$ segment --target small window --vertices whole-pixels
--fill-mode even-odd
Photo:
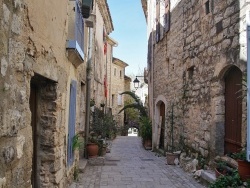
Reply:
[[[170,29],[170,0],[165,0],[165,12],[164,19],[165,27],[164,25],[165,32],[168,32]]]
[[[73,79],[70,85],[70,90],[69,107],[69,111],[68,128],[68,139],[67,156],[67,162],[68,166],[71,166],[73,163],[74,159],[73,142],[73,138],[75,134],[76,116],[76,107],[77,89],[76,91],[77,86],[77,82],[74,80]]]
[[[122,96],[119,92],[118,94],[118,104],[119,106],[122,105]]]
[[[157,44],[158,43],[160,39],[160,1],[157,0],[156,3],[156,37],[155,35],[156,39]]]
[[[207,14],[211,13],[210,12],[210,1],[208,0],[205,4],[206,15]]]
[[[218,34],[223,31],[223,26],[222,21],[221,21],[217,23],[216,26],[216,34]]]
[[[120,78],[122,78],[122,71],[120,71]]]
[[[115,96],[113,93],[112,98],[112,106],[114,106],[114,102]]]
[[[114,68],[114,76],[116,76],[116,68]]]
[[[193,78],[195,66],[192,66],[187,69],[188,73],[188,78],[191,79]]]

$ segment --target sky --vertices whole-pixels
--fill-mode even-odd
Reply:
[[[147,65],[147,36],[146,21],[141,4],[141,0],[107,0],[109,7],[114,27],[114,31],[110,35],[114,40],[118,42],[118,46],[113,48],[113,56],[123,61],[129,65],[125,70],[125,74],[128,76],[136,75],[139,76],[138,74],[142,75],[144,69]]]

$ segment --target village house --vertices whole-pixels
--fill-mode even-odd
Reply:
[[[86,124],[89,120],[89,102],[92,97],[96,100],[96,105],[100,105],[105,99],[104,79],[107,75],[105,64],[107,56],[112,62],[112,47],[107,47],[106,40],[109,33],[113,31],[113,25],[106,0],[92,1],[83,0],[65,1],[54,0],[50,2],[26,0],[28,1],[13,0],[15,1],[1,1],[0,6],[1,23],[0,34],[1,47],[0,52],[0,81],[1,85],[0,124],[0,187],[67,187],[72,180],[74,172],[77,167],[79,158],[84,154],[75,150],[73,141],[76,135],[82,137],[86,136]]]
[[[118,46],[118,42],[113,39],[108,35],[114,30],[111,17],[109,9],[106,1],[97,1],[97,8],[95,9],[96,21],[96,29],[94,49],[95,50],[91,67],[92,73],[91,88],[93,88],[91,91],[91,99],[94,99],[96,108],[103,109],[105,113],[112,114],[117,124],[118,129],[124,126],[124,112],[118,113],[124,106],[123,100],[124,96],[119,94],[125,90],[125,67],[129,66],[124,62],[118,59],[113,57],[113,48]]]
[[[55,1],[49,3],[29,1],[7,1],[1,2],[1,47],[0,51],[1,63],[1,86],[2,86],[0,115],[1,123],[0,143],[1,147],[0,178],[0,183],[1,187],[53,187],[66,187],[68,182],[72,179],[75,163],[78,156],[74,156],[72,145],[73,138],[78,130],[84,129],[84,123],[80,116],[79,112],[85,107],[81,104],[81,97],[85,92],[82,86],[86,78],[86,52],[87,41],[83,39],[89,35],[85,26],[81,3],[78,1]]]
[[[150,115],[153,121],[153,147],[156,149],[162,149],[166,151],[173,151],[180,150],[194,154],[198,154],[200,157],[211,160],[217,155],[222,155],[238,151],[246,145],[246,102],[245,93],[240,90],[244,88],[242,83],[246,73],[246,14],[250,9],[250,3],[243,0],[226,0],[222,1],[216,0],[142,0],[142,5],[147,21],[148,51],[148,62],[147,67],[148,71],[149,101]]]
[[[112,113],[114,117],[114,119],[117,123],[117,127],[121,129],[124,125],[124,112],[119,113],[120,111],[124,106],[124,95],[122,95],[120,94],[126,90],[124,89],[130,89],[127,87],[128,88],[124,88],[128,85],[125,84],[126,82],[125,68],[129,65],[128,64],[121,60],[117,58],[113,57],[111,68],[111,80],[112,86],[110,98],[110,106],[112,106]]]

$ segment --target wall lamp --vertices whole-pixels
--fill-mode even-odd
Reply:
[[[139,88],[139,84],[140,82],[137,77],[145,77],[143,76],[136,76],[135,80],[133,81],[134,85],[134,88],[137,90]]]

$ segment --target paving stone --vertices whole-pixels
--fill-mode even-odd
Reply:
[[[193,175],[183,171],[179,166],[165,165],[165,157],[161,157],[155,156],[154,152],[147,150],[143,148],[141,143],[141,139],[137,137],[126,137],[118,136],[112,143],[112,148],[111,152],[106,154],[103,165],[97,166],[90,165],[88,163],[83,173],[79,175],[79,181],[74,183],[73,188],[86,188],[84,187],[92,188],[90,187],[97,188],[186,188],[184,187],[200,188],[205,187],[199,183],[191,176]],[[115,164],[110,166],[107,164]]]

